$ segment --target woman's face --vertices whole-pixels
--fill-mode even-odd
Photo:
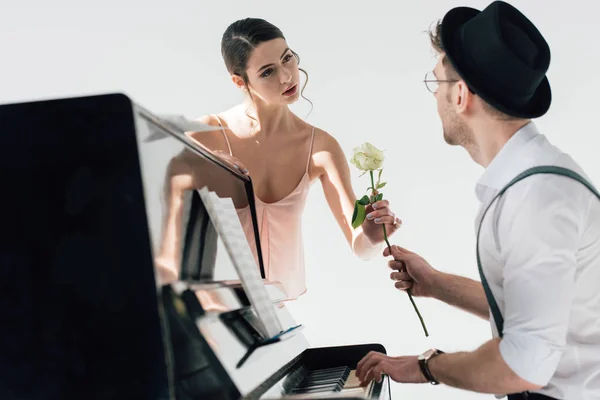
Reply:
[[[262,43],[254,49],[248,61],[247,65],[248,87],[253,97],[258,98],[270,105],[283,104],[290,104],[294,102],[298,99],[300,90],[299,85],[299,72],[297,59],[289,48],[285,40],[279,38]]]

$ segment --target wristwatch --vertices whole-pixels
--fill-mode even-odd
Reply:
[[[418,360],[420,368],[422,372],[425,377],[431,384],[436,385],[440,383],[434,378],[429,369],[428,365],[428,361],[432,358],[440,354],[444,353],[443,351],[436,349],[431,349],[418,356]]]

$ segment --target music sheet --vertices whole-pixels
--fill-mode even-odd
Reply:
[[[259,270],[248,243],[234,205],[230,198],[220,198],[205,187],[198,191],[200,196],[219,235],[224,244],[238,274],[245,292],[249,299],[268,337],[272,337],[280,333],[283,329],[262,281]]]

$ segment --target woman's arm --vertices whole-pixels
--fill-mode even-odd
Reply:
[[[389,209],[387,199],[374,203],[377,208],[374,212],[370,205],[367,209],[368,214],[373,212],[374,218],[370,220],[366,219],[362,226],[356,229],[352,229],[352,218],[356,197],[351,184],[351,178],[349,166],[344,153],[335,138],[323,131],[317,130],[318,135],[315,139],[315,150],[313,160],[323,187],[324,193],[330,209],[354,253],[362,259],[369,259],[381,252],[383,241],[383,233],[382,224],[385,223],[388,236],[390,236],[399,228],[400,224],[393,212]],[[381,219],[376,222],[376,217]]]
[[[181,256],[180,252],[182,236],[181,235],[182,229],[181,225],[183,206],[183,195],[185,191],[194,188],[194,181],[191,169],[185,158],[185,152],[170,160],[165,178],[163,194],[164,196],[165,218],[162,225],[162,233],[159,253],[155,260],[157,276],[157,280],[162,284],[173,282],[178,278],[180,271]]]

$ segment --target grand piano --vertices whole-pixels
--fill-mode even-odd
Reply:
[[[354,375],[357,362],[370,351],[386,352],[380,343],[312,348],[286,306],[286,296],[280,284],[265,279],[251,179],[220,159],[186,133],[207,128],[178,117],[157,116],[122,94],[113,94],[34,101],[0,106],[0,180],[5,188],[0,209],[3,227],[0,239],[0,318],[5,322],[0,329],[0,398],[5,399],[285,399],[391,399],[389,377],[361,388]],[[228,199],[251,220],[244,232],[268,297],[282,330],[275,335],[268,335],[197,190],[207,188],[221,198]]]

